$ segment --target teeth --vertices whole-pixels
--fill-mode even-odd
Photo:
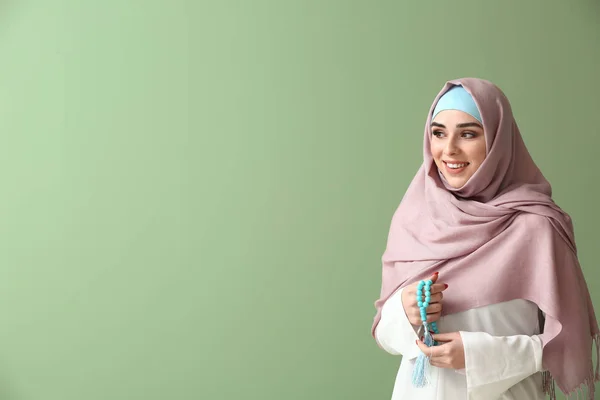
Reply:
[[[465,167],[469,164],[468,163],[456,164],[447,163],[448,167],[452,169],[456,169],[460,168]]]

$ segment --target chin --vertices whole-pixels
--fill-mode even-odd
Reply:
[[[457,189],[458,189],[464,186],[468,180],[462,179],[459,178],[459,179],[453,177],[449,177],[445,175],[444,176],[445,178],[448,183],[452,188]]]

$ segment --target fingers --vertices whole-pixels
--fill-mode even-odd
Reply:
[[[431,296],[431,302],[428,306],[426,310],[427,316],[427,322],[429,323],[437,321],[441,318],[441,312],[443,308],[441,301],[443,298],[443,293],[439,293]],[[422,323],[420,310],[415,303],[414,307],[409,315],[409,319],[412,324],[419,325]]]
[[[442,301],[443,297],[443,293],[439,292],[441,293],[438,293],[431,295],[431,299],[430,304],[439,303]]]
[[[436,350],[435,347],[429,347],[424,343],[420,340],[417,340],[416,343],[419,348],[424,354],[428,356],[435,355]]]
[[[429,305],[426,309],[428,317],[429,315],[440,314],[443,308],[442,304],[440,303],[434,303],[436,304]],[[420,316],[420,310],[416,309],[414,313],[415,316]]]
[[[436,358],[441,359],[439,358],[445,355],[446,348],[439,345],[430,347],[425,344],[422,340],[417,340],[416,343],[419,348],[424,354],[432,359]]]
[[[436,283],[432,285],[431,286],[430,290],[432,295],[438,293],[440,293],[447,289],[447,285],[443,283]]]
[[[433,339],[442,344],[430,347],[424,344],[422,340],[417,340],[416,344],[419,348],[429,359],[430,364],[437,367],[459,369],[465,368],[465,363],[464,348],[462,343],[462,339],[459,332],[436,334],[432,335]]]
[[[439,273],[437,272],[435,273],[434,273],[430,279],[434,284],[435,284],[438,279],[439,275]]]
[[[431,277],[427,278],[430,279],[432,281],[432,285],[431,288],[433,288],[438,279],[439,275],[439,273],[434,273]],[[409,287],[411,288],[411,292],[416,292],[417,284],[418,286],[419,281],[415,281],[417,282],[413,282],[413,284]],[[427,280],[426,278],[425,280]]]
[[[447,289],[448,285],[442,282],[437,282],[439,278],[439,274],[435,273],[429,278],[432,282],[433,283],[430,288],[430,291],[431,295],[435,294],[440,293]],[[419,282],[420,281],[417,281],[412,284],[409,289],[411,294],[412,294],[416,293],[416,289]]]
[[[452,333],[447,333],[433,334],[432,336],[435,341],[442,342],[449,342],[455,340],[460,339],[460,333],[456,332],[450,332]]]
[[[433,314],[427,314],[427,323],[435,322],[438,321],[441,317],[441,313],[435,313]]]
[[[427,314],[433,314],[440,313],[442,310],[442,304],[440,303],[433,303],[435,304],[430,304],[427,308]]]
[[[427,323],[435,322],[441,318],[441,314],[442,308],[441,303],[444,297],[442,292],[447,289],[447,285],[443,283],[436,283],[439,278],[439,273],[434,273],[430,278],[433,283],[430,287],[430,300],[426,311],[427,313]],[[409,286],[402,294],[402,304],[411,324],[416,325],[422,324],[420,309],[418,306],[418,300],[416,295],[419,282],[419,280]]]
[[[430,358],[430,363],[435,366],[442,367],[446,367],[448,352],[449,344],[442,344],[434,346],[429,347],[421,340],[417,340],[416,343],[419,348],[426,356]]]
[[[427,314],[427,323],[431,323],[440,320],[441,316],[441,312],[437,312],[435,313]],[[409,318],[412,324],[417,325],[421,325],[423,322],[421,318],[420,313],[416,313],[411,317],[413,318]]]

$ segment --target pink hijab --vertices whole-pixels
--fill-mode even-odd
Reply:
[[[396,290],[439,271],[443,281],[449,284],[444,297],[444,315],[515,299],[525,299],[535,303],[546,314],[542,337],[543,345],[544,392],[555,398],[554,381],[566,395],[586,387],[591,400],[594,395],[594,384],[600,377],[597,363],[595,373],[592,363],[592,345],[594,340],[598,351],[599,330],[588,289],[578,261],[571,218],[552,201],[550,185],[532,159],[522,139],[508,100],[499,88],[490,82],[480,79],[466,78],[447,82],[435,99],[428,114],[424,135],[424,161],[393,216],[383,261],[381,294],[375,305],[377,311],[372,328],[373,336],[380,318],[382,305]],[[482,116],[487,148],[486,160],[465,185],[458,189],[450,187],[438,171],[430,153],[431,116],[439,98],[454,85],[461,85],[471,94]]]

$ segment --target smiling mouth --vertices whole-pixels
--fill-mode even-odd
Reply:
[[[451,174],[458,174],[464,171],[466,168],[470,163],[466,162],[449,162],[443,161],[443,163],[447,172]]]
[[[470,164],[467,162],[449,162],[443,161],[445,165],[449,167],[449,168],[456,169],[462,168],[467,166]]]

